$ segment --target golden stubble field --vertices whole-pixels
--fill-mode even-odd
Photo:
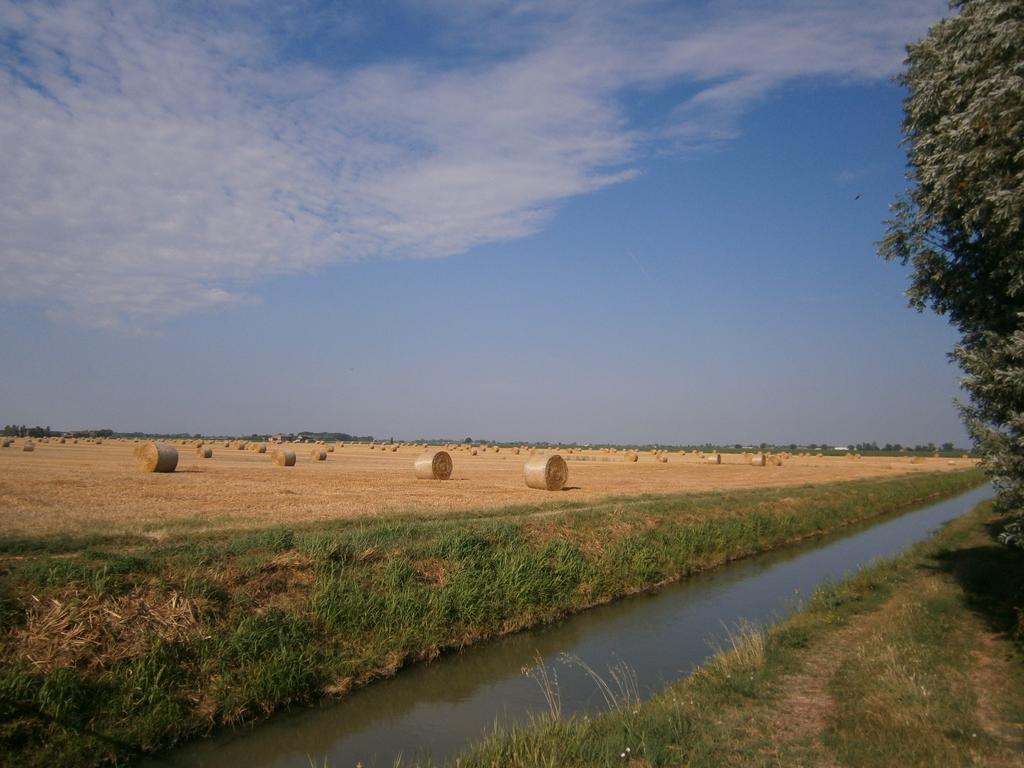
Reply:
[[[33,535],[80,531],[145,532],[155,535],[185,528],[211,529],[361,516],[383,516],[414,512],[431,514],[556,501],[596,500],[607,497],[780,486],[960,469],[974,465],[972,459],[793,456],[780,465],[753,466],[740,455],[722,454],[722,465],[710,465],[691,454],[669,453],[667,464],[644,452],[635,464],[597,450],[559,453],[569,462],[569,483],[559,492],[534,491],[524,485],[522,466],[529,454],[514,455],[510,449],[480,451],[476,456],[462,449],[451,453],[455,469],[448,481],[416,480],[412,462],[424,449],[410,445],[386,452],[360,443],[336,447],[324,462],[310,460],[310,445],[295,445],[296,467],[274,467],[269,454],[259,454],[212,443],[213,458],[197,458],[193,444],[180,446],[177,472],[151,475],[135,469],[132,453],[136,443],[105,440],[103,444],[38,442],[33,452],[22,451],[23,439],[11,446],[0,450],[0,522],[6,535]]]

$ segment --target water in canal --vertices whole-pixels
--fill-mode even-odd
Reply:
[[[779,619],[824,581],[834,581],[876,558],[894,555],[926,537],[944,523],[964,513],[993,492],[985,486],[941,502],[782,550],[738,561],[647,594],[624,599],[569,618],[557,624],[503,638],[403,670],[392,679],[377,682],[336,702],[285,712],[251,728],[237,729],[195,742],[151,761],[149,765],[308,768],[312,764],[343,768],[361,765],[390,766],[396,756],[428,755],[442,763],[495,728],[526,720],[530,713],[548,711],[538,684],[522,672],[539,660],[556,669],[563,715],[604,708],[604,701],[593,681],[579,667],[565,664],[561,656],[569,653],[603,674],[610,666],[625,664],[633,670],[643,697],[692,672],[742,619],[759,624]]]

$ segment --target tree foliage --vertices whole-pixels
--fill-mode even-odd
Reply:
[[[911,46],[902,83],[908,88],[903,129],[908,150],[910,189],[896,202],[880,252],[884,258],[912,266],[909,304],[920,311],[928,307],[948,317],[962,335],[952,355],[965,372],[962,382],[970,401],[960,404],[964,421],[1000,491],[1000,505],[1020,514],[1024,506],[1024,206],[1024,3],[1020,0],[962,0],[953,4],[958,13],[936,24],[920,42]]]

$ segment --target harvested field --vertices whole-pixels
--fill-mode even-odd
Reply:
[[[412,463],[425,449],[410,445],[391,450],[370,450],[367,444],[338,445],[327,462],[309,460],[308,449],[296,445],[297,465],[285,473],[272,465],[269,455],[237,450],[216,452],[206,461],[184,451],[174,474],[146,474],[135,471],[132,454],[135,442],[110,440],[100,444],[37,444],[34,454],[23,454],[18,440],[13,451],[0,452],[0,492],[4,530],[10,535],[72,532],[100,525],[116,530],[153,532],[184,527],[207,529],[416,512],[434,513],[538,503],[537,494],[522,483],[524,457],[491,450],[474,455],[465,449],[452,451],[453,471],[448,483],[423,483],[416,480]],[[634,464],[597,450],[575,450],[569,485],[546,501],[588,501],[606,497],[795,485],[960,469],[974,465],[973,459],[866,457],[854,462],[844,457],[793,456],[778,466],[755,467],[742,454],[722,454],[722,465],[707,465],[696,455],[670,451],[668,464],[644,452]]]

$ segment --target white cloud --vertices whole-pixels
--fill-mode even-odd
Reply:
[[[159,4],[83,2],[65,4],[0,4],[0,148],[0,299],[43,304],[55,314],[93,325],[138,330],[175,315],[236,304],[267,278],[339,262],[383,256],[438,257],[534,232],[547,221],[560,201],[626,180],[640,155],[663,142],[697,143],[734,136],[742,110],[794,77],[877,80],[897,71],[905,42],[920,36],[945,8],[945,3],[782,3],[774,8],[717,2],[697,13],[659,2],[557,4],[414,4],[444,16],[437,43],[467,55],[442,65],[438,55],[336,68],[281,56],[276,30],[301,38],[301,14],[227,14],[214,21],[162,11]],[[695,92],[655,131],[636,131],[620,102],[623,92],[689,84]],[[350,39],[364,29],[353,16],[330,17],[339,39]],[[481,40],[516,40],[486,57]]]

